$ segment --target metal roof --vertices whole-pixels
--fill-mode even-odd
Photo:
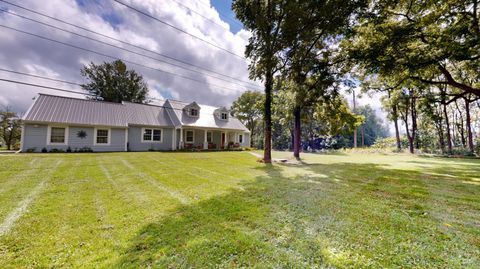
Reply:
[[[131,125],[164,126],[184,126],[238,130],[248,132],[248,129],[236,118],[229,116],[228,121],[219,119],[214,113],[218,108],[212,106],[196,104],[200,107],[199,117],[190,117],[183,109],[191,103],[172,100],[168,100],[158,105],[150,104],[141,104],[128,102],[116,103],[66,97],[43,94],[40,94],[30,109],[28,110],[23,119],[32,122],[43,122],[63,124],[72,124],[102,126],[121,127],[127,127]]]
[[[246,132],[250,132],[238,119],[229,115],[229,120],[221,120],[213,113],[219,108],[211,106],[198,104],[200,108],[199,117],[192,117],[187,114],[188,113],[182,109],[191,104],[185,102],[173,100],[167,100],[165,105],[170,105],[173,109],[176,117],[179,121],[178,125],[195,127],[212,128],[217,128],[237,130],[241,130]]]
[[[47,122],[65,124],[69,124],[92,125],[101,126],[124,127],[128,126],[126,119],[126,111],[123,104],[74,98],[40,94],[33,105],[25,115],[23,119],[26,121],[41,122]]]
[[[135,125],[165,126],[174,126],[168,114],[167,109],[162,106],[164,105],[156,105],[142,104],[127,102],[122,102],[125,106],[127,113],[128,118],[127,119],[128,124]]]

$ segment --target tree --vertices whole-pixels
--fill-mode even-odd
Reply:
[[[480,96],[479,72],[480,64],[480,47],[479,0],[418,0],[378,1],[372,0],[368,12],[359,17],[357,26],[351,37],[344,42],[344,46],[349,52],[350,57],[367,73],[377,76],[397,76],[397,81],[410,79],[431,85],[447,85],[460,90],[456,95],[458,99],[466,94],[474,94]]]
[[[287,1],[281,0],[234,0],[232,6],[237,18],[242,22],[246,29],[252,33],[245,51],[246,57],[250,59],[249,70],[251,79],[258,79],[263,80],[265,89],[264,112],[264,163],[271,163],[272,118],[271,112],[272,94],[275,74],[281,67],[280,58],[279,54],[282,50],[284,45],[282,41],[281,28],[285,21],[285,16],[288,11]]]
[[[92,63],[88,66],[85,66],[81,71],[82,76],[83,76],[89,80],[89,84],[82,84],[82,88],[89,92],[93,97],[88,97],[93,99],[119,103],[123,101],[126,101],[138,103],[143,103],[147,101],[148,88],[141,75],[137,74],[134,70],[128,70],[125,64],[121,60],[117,60],[110,63],[105,62],[99,65]]]
[[[364,122],[362,125],[364,132],[364,146],[370,146],[374,144],[377,139],[386,137],[390,134],[387,128],[384,124],[382,120],[377,116],[374,109],[370,105],[361,106],[357,107],[357,114],[364,116]]]
[[[16,113],[11,111],[8,107],[0,112],[0,135],[5,143],[8,150],[11,150],[12,146],[20,142],[21,136],[21,121]]]
[[[285,67],[283,74],[293,85],[287,88],[295,93],[293,110],[294,120],[294,157],[300,158],[301,136],[301,118],[302,110],[317,102],[319,98],[337,93],[338,87],[337,83],[341,77],[341,59],[337,45],[342,35],[348,30],[352,17],[366,4],[366,0],[346,1],[336,0],[334,1],[290,1],[294,2],[286,16],[286,22],[284,26],[284,40],[286,48]]]
[[[232,115],[234,116],[244,123],[251,133],[251,138],[250,143],[252,147],[254,144],[254,138],[256,134],[256,131],[259,120],[261,120],[262,116],[262,110],[261,105],[263,102],[264,97],[262,93],[255,91],[246,91],[232,104],[231,111]]]

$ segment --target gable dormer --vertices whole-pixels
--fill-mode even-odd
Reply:
[[[200,107],[196,102],[192,102],[184,107],[184,112],[189,116],[194,118],[198,118],[200,114]]]
[[[219,107],[221,108],[216,109],[214,113],[215,117],[220,120],[227,121],[229,120],[229,111],[228,109],[224,107]]]

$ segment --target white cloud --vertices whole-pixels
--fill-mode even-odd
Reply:
[[[248,81],[247,60],[234,56],[144,16],[113,2],[101,2],[78,1],[81,5],[74,1],[52,0],[46,4],[42,1],[26,0],[18,4],[69,22],[158,52],[244,81]],[[186,70],[110,47],[73,35],[56,30],[7,14],[1,14],[0,23],[43,36],[131,61],[220,86],[207,85],[127,63],[128,67],[134,69],[145,77],[151,91],[151,97],[161,97],[165,94],[177,99],[188,101],[196,100],[201,103],[212,105],[228,105],[246,89],[246,87],[216,79],[206,75]],[[1,28],[0,33],[0,58],[3,68],[76,82],[84,82],[79,73],[82,66],[92,61],[96,63],[113,60],[104,57]],[[188,6],[217,23],[217,25],[189,11],[172,1],[136,1],[126,2],[158,18],[240,55],[244,55],[244,49],[250,35],[248,31],[242,30],[234,34],[228,30],[229,25],[221,20],[216,10],[208,5],[200,4],[196,0],[182,1],[184,5]],[[0,102],[10,105],[19,112],[25,111],[31,103],[31,99],[39,92],[62,95],[72,95],[66,93],[0,82]],[[173,62],[158,55],[144,51],[62,24],[5,4],[0,4],[2,8],[7,8],[12,12],[120,46],[160,59]],[[0,78],[5,78],[72,90],[81,90],[74,86],[11,74],[0,71]]]

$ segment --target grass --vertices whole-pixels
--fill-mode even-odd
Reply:
[[[0,268],[35,267],[129,268],[148,267],[191,268],[211,267],[358,268],[478,268],[480,261],[480,160],[452,159],[416,157],[405,155],[358,154],[353,153],[321,155],[304,153],[301,165],[266,165],[256,162],[256,158],[247,152],[169,153],[142,153],[74,154],[26,154],[0,156]],[[285,158],[291,154],[276,152],[274,157]]]

